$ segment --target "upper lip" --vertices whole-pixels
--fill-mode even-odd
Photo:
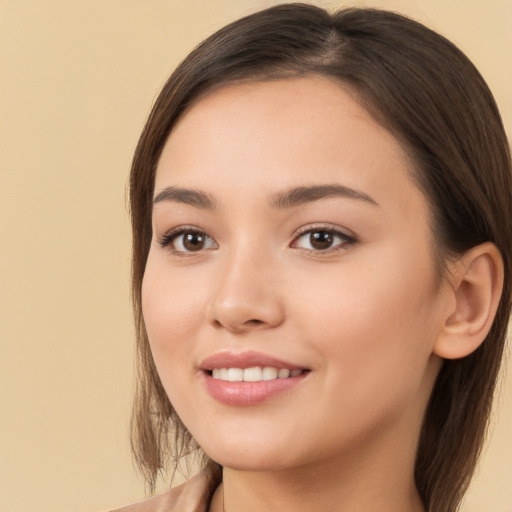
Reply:
[[[248,351],[240,353],[235,353],[227,351],[223,351],[212,355],[201,361],[199,365],[199,369],[205,371],[210,371],[217,368],[239,368],[244,369],[257,366],[264,367],[273,367],[279,369],[286,369],[293,370],[306,368],[279,359],[272,356],[254,351]]]

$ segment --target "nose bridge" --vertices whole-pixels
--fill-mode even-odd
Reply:
[[[277,261],[272,256],[269,251],[253,240],[237,244],[231,250],[227,249],[222,263],[222,267],[215,279],[216,283],[210,310],[211,320],[218,326],[222,326],[233,332],[242,332],[247,330],[274,327],[282,322],[284,313],[282,299],[276,278],[277,270]]]

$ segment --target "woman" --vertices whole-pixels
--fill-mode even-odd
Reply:
[[[151,485],[161,469],[191,453],[202,454],[205,470],[183,486],[123,510],[180,511],[327,510],[424,511],[446,512],[456,510],[472,475],[483,440],[505,340],[511,305],[511,164],[507,141],[494,100],[480,75],[463,54],[448,41],[414,21],[381,10],[347,9],[332,15],[317,7],[290,3],[263,11],[226,26],[191,53],[172,75],[157,100],[139,142],[133,162],[130,193],[134,237],[133,294],[138,332],[139,381],[133,419],[133,448],[139,464]]]

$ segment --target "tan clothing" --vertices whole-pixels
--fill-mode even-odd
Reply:
[[[133,504],[110,511],[111,512],[207,512],[211,498],[209,490],[209,479],[206,471],[202,471],[186,482],[159,495]]]

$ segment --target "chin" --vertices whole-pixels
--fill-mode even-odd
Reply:
[[[203,445],[203,449],[209,457],[222,466],[228,468],[239,471],[258,472],[268,472],[288,470],[300,467],[305,466],[318,460],[319,454],[314,444],[315,449],[295,450],[293,444],[285,443],[273,443],[269,441],[263,442],[260,440],[253,440],[250,442],[237,444],[231,443],[219,443]]]
[[[209,457],[222,466],[228,468],[240,471],[272,471],[284,469],[295,465],[295,461],[290,457],[285,457],[279,447],[272,446],[268,443],[264,444],[256,441],[249,443],[242,443],[238,446],[234,443],[215,443],[215,445],[203,446],[203,449]]]
[[[277,463],[275,455],[270,455],[267,457],[261,457],[260,454],[253,454],[246,452],[245,454],[241,455],[231,453],[219,455],[218,457],[211,457],[212,459],[223,467],[238,471],[256,472],[278,471],[290,467],[282,462]]]

